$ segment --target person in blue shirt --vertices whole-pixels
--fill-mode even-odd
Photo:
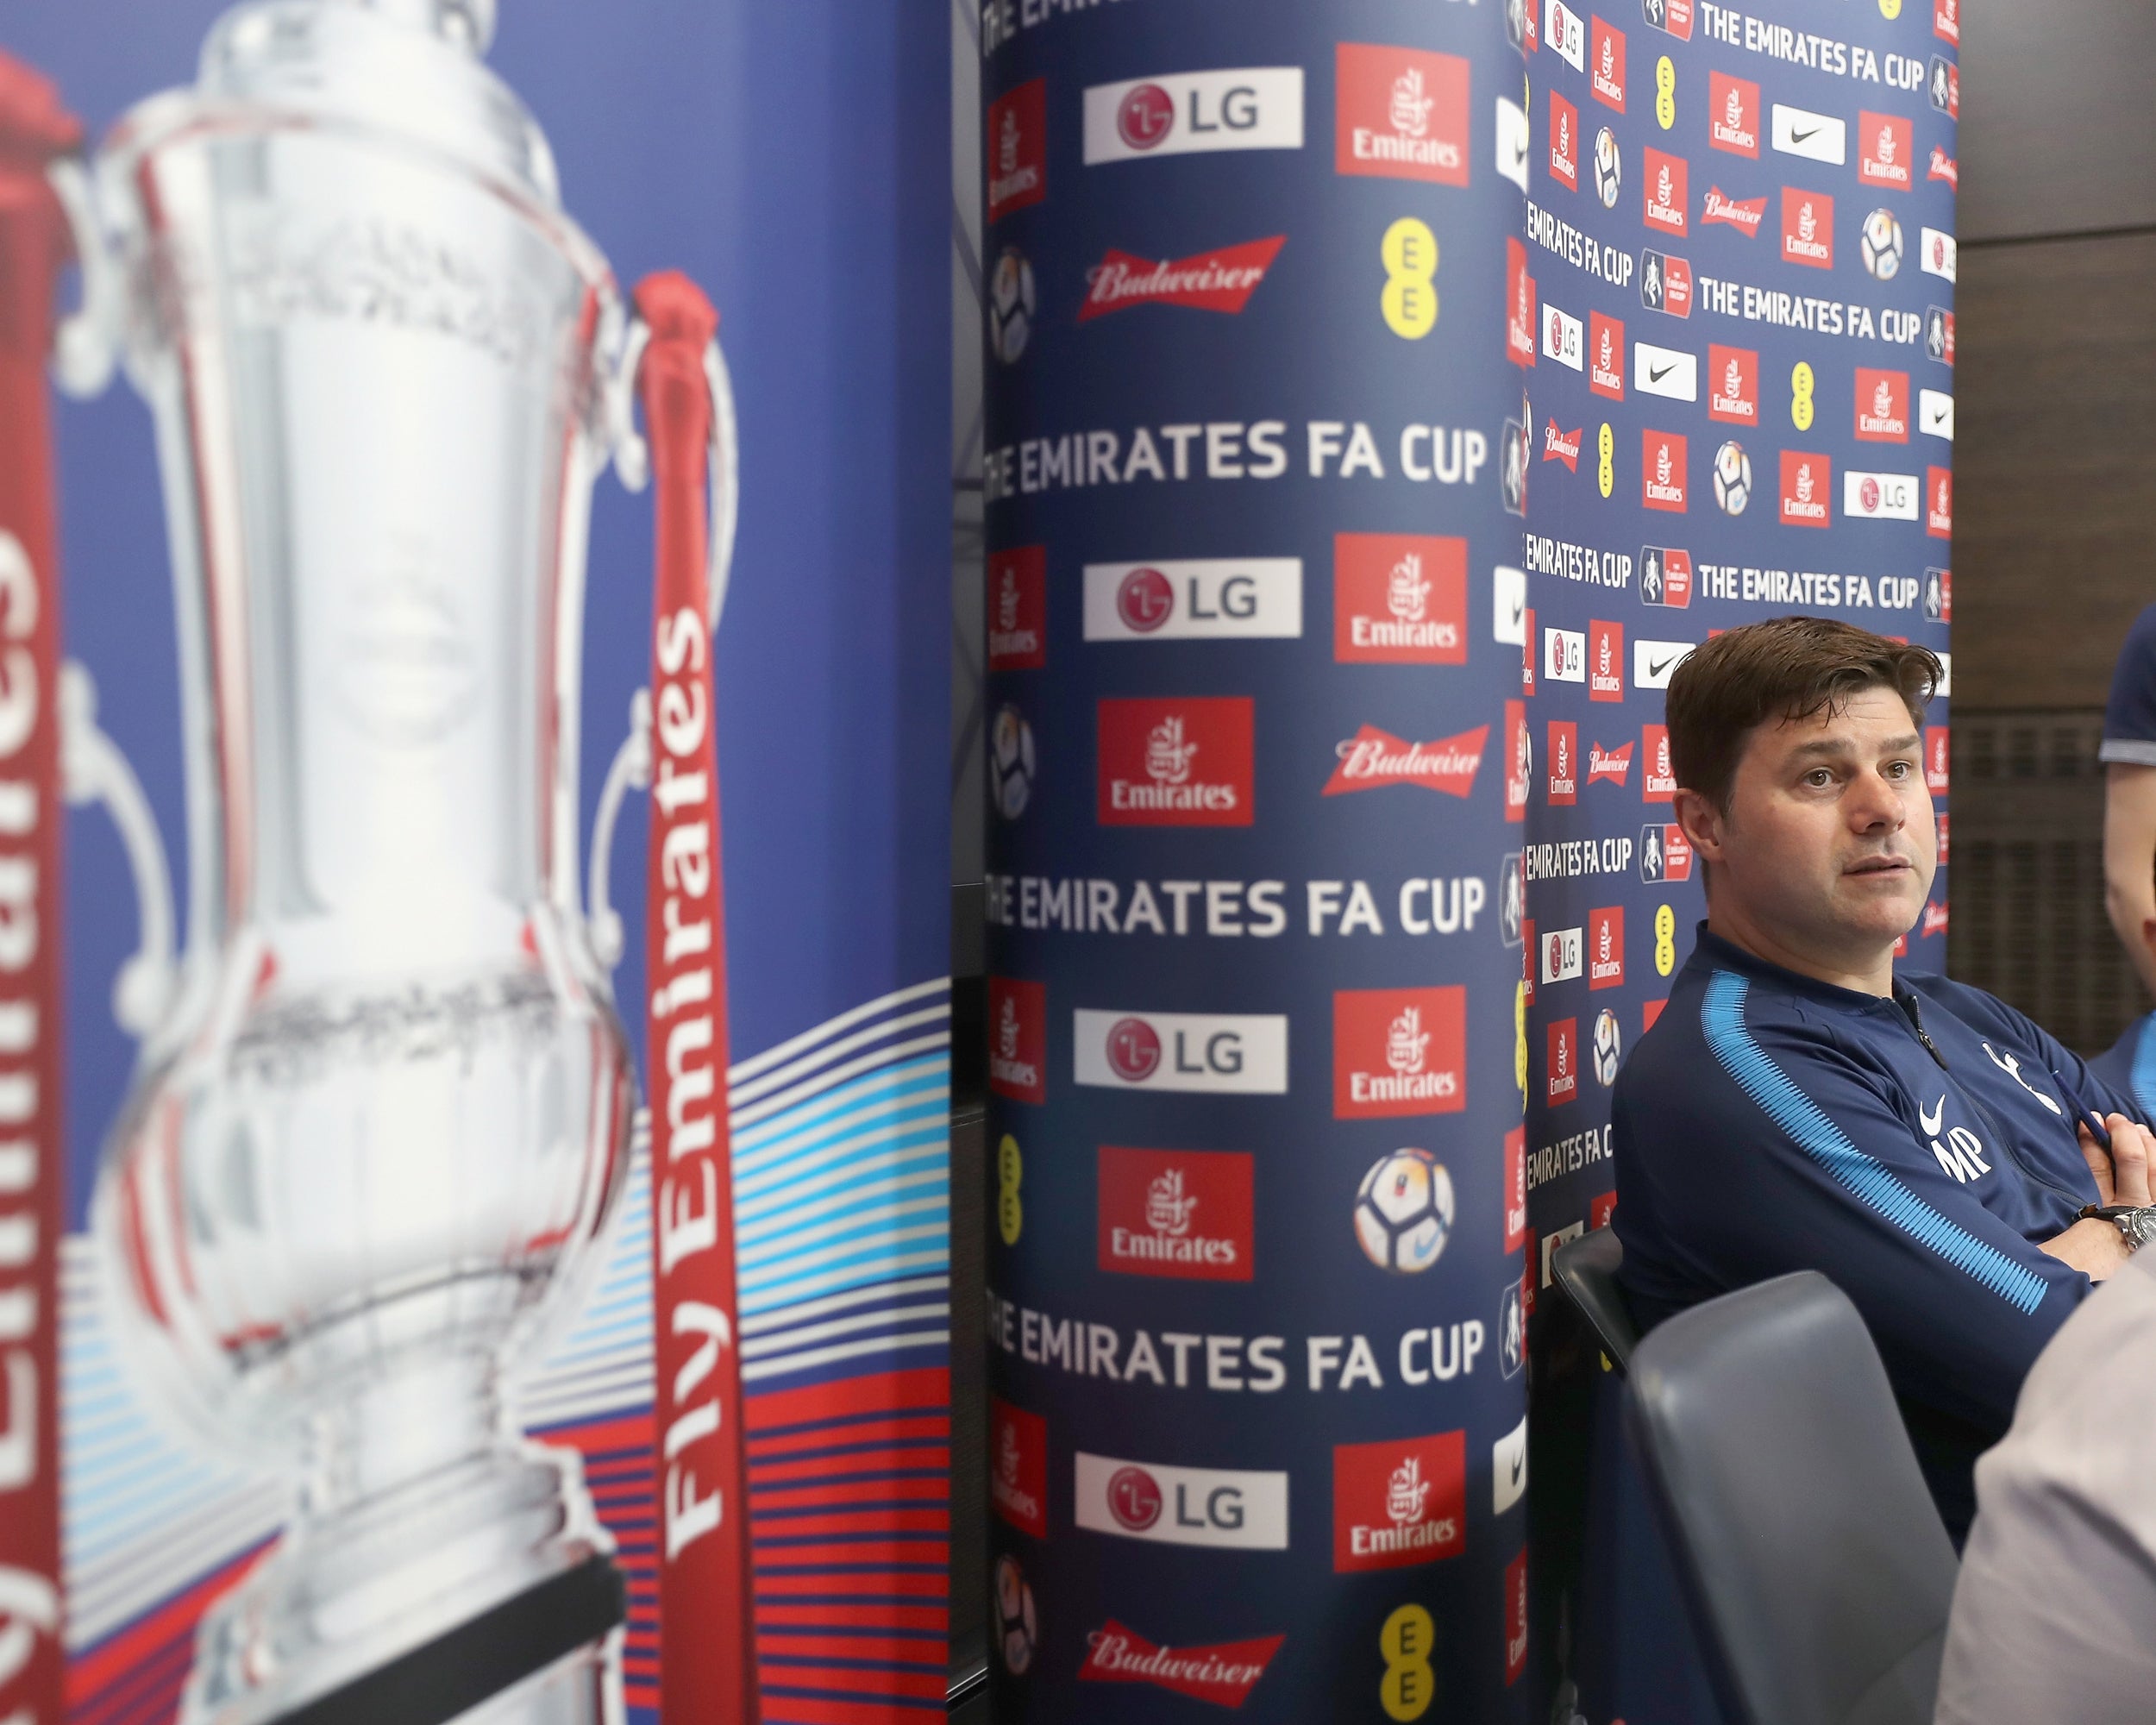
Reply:
[[[1871,1327],[1941,1516],[1959,1543],[1973,1514],[1973,1462],[2007,1430],[2024,1375],[2059,1325],[2156,1223],[2148,1181],[2153,1140],[2134,1103],[2024,1015],[1985,993],[1934,975],[1897,975],[1893,949],[1921,913],[1935,872],[1936,825],[1922,768],[1922,712],[1941,671],[1934,655],[1826,618],[1780,618],[1710,637],[1674,674],[1666,697],[1677,817],[1704,865],[1708,915],[1666,1007],[1620,1073],[1612,1101],[1621,1283],[1642,1328],[1721,1292],[1802,1268],[1823,1271],[1852,1299]]]
[[[2156,604],[2138,616],[2115,662],[2099,756],[2106,768],[2104,861],[2107,910],[2114,929],[2147,990],[2156,995]],[[2145,1109],[2156,1109],[2156,1013],[2134,1019],[2112,1049],[2090,1063],[2113,1087],[2130,1091]]]

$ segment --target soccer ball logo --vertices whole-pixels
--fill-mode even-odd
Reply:
[[[1716,452],[1713,465],[1713,488],[1716,502],[1725,513],[1733,516],[1742,514],[1748,503],[1752,486],[1752,474],[1749,459],[1740,444],[1732,439],[1724,442]]]
[[[1617,1019],[1611,1010],[1605,1008],[1599,1013],[1593,1032],[1591,1052],[1595,1076],[1601,1085],[1607,1088],[1614,1082],[1621,1055],[1621,1034]]]
[[[1891,210],[1882,207],[1871,212],[1865,219],[1860,230],[1860,253],[1868,273],[1883,281],[1892,279],[1897,273],[1904,253],[1903,235],[1900,223]]]
[[[1030,263],[1016,248],[1005,248],[992,274],[987,316],[990,346],[1000,360],[1006,364],[1015,362],[1027,346],[1036,304],[1036,286]]]
[[[1593,163],[1595,183],[1598,197],[1605,208],[1614,208],[1621,186],[1621,166],[1618,144],[1610,129],[1604,127],[1598,130],[1594,150]]]
[[[1021,1676],[1029,1669],[1038,1640],[1033,1596],[1016,1561],[1006,1554],[999,1558],[995,1567],[993,1606],[995,1621],[992,1628],[1005,1667],[1013,1676]]]
[[[1454,1193],[1448,1170],[1425,1150],[1404,1147],[1380,1159],[1365,1175],[1357,1195],[1354,1220],[1357,1240],[1370,1262],[1382,1269],[1401,1273],[1417,1273],[1429,1268],[1441,1254],[1449,1238],[1455,1214]]]
[[[989,765],[991,797],[998,812],[1005,819],[1016,819],[1025,809],[1035,770],[1035,750],[1030,726],[1015,707],[1006,705],[998,711],[990,730]]]

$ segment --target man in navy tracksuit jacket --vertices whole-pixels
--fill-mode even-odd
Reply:
[[[1973,1461],[2007,1430],[2023,1376],[2060,1322],[2129,1251],[2122,1225],[2082,1215],[2085,1206],[2150,1200],[2140,1107],[2029,1019],[1984,992],[1935,976],[1896,976],[1892,946],[1921,912],[1934,875],[1934,819],[1921,771],[1921,708],[1929,692],[1931,656],[1836,624],[1793,618],[1725,633],[1694,654],[1670,685],[1669,714],[1679,817],[1707,869],[1709,918],[1663,1013],[1619,1074],[1612,1110],[1623,1286],[1642,1327],[1714,1295],[1800,1268],[1823,1271],[1851,1297],[1871,1327],[1941,1515],[1959,1542],[1973,1513]],[[2106,1117],[2115,1151],[2104,1151],[2081,1124],[2083,1107]]]

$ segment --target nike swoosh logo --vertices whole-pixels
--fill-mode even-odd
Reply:
[[[1950,408],[1942,407],[1934,410],[1933,419],[1934,423],[1942,423],[1951,411]]]
[[[1516,164],[1524,164],[1527,159],[1528,152],[1527,145],[1523,142],[1516,145],[1515,154]]]
[[[1943,1117],[1944,1096],[1942,1093],[1934,1108],[1927,1112],[1920,1107],[1920,1120],[1926,1136],[1934,1135],[1939,1132]]]
[[[1515,625],[1524,621],[1524,599],[1515,599],[1512,610],[1512,620]]]
[[[1657,369],[1651,366],[1649,369],[1649,382],[1658,382],[1674,368],[1675,361]]]
[[[1513,1460],[1512,1468],[1512,1481],[1515,1485],[1520,1482],[1524,1472],[1525,1465],[1524,1457],[1515,1456]]]
[[[1677,656],[1670,656],[1658,661],[1650,656],[1647,662],[1648,675],[1651,678],[1661,676],[1667,668],[1676,662]]]
[[[1806,130],[1801,131],[1792,129],[1790,135],[1792,144],[1801,144],[1816,134],[1821,129],[1815,126]]]

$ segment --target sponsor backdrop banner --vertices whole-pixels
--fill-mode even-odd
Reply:
[[[41,1722],[492,1717],[820,1721],[943,1704],[947,1623],[947,527],[943,480],[945,66],[925,9],[511,1],[469,0],[84,4],[11,14],[0,39],[0,1716]],[[80,403],[47,398],[47,360]]]
[[[1533,762],[1525,828],[1528,1208],[1536,1300],[1551,1299],[1551,1251],[1611,1217],[1608,1088],[1627,1049],[1655,1020],[1704,911],[1697,865],[1672,822],[1662,693],[1683,656],[1716,630],[1792,612],[1829,616],[1946,653],[1951,616],[1958,0],[1881,0],[1777,8],[1772,19],[1699,0],[1632,0],[1610,7],[1514,0],[1506,22],[1531,88],[1526,225],[1508,282],[1512,354],[1529,399],[1522,740]],[[1596,1558],[1616,1567],[1608,1621],[1589,1627],[1577,1664],[1608,1673],[1636,1633],[1625,1621],[1659,1590],[1625,1584],[1649,1559],[1636,1516],[1630,1546]],[[1539,1442],[1584,1430],[1575,1382],[1554,1381],[1537,1319]],[[1925,760],[1947,863],[1949,725],[1944,700],[1931,709]],[[1948,875],[1945,866],[1902,962],[1943,969]],[[1592,1698],[1589,1716],[1657,1716],[1675,1700],[1664,1689]],[[1568,1500],[1551,1530],[1553,1547],[1576,1540],[1580,1505]]]
[[[1502,344],[1507,238],[1517,246],[1526,143],[1520,75],[1494,11],[1374,0],[1078,9],[996,0],[981,9],[987,286],[987,486],[989,708],[991,1551],[998,1716],[1040,1721],[1183,1717],[1207,1702],[1259,1721],[1525,1717],[1527,1690],[1521,1077],[1514,1065],[1524,784],[1507,768],[1522,706],[1519,390]]]

